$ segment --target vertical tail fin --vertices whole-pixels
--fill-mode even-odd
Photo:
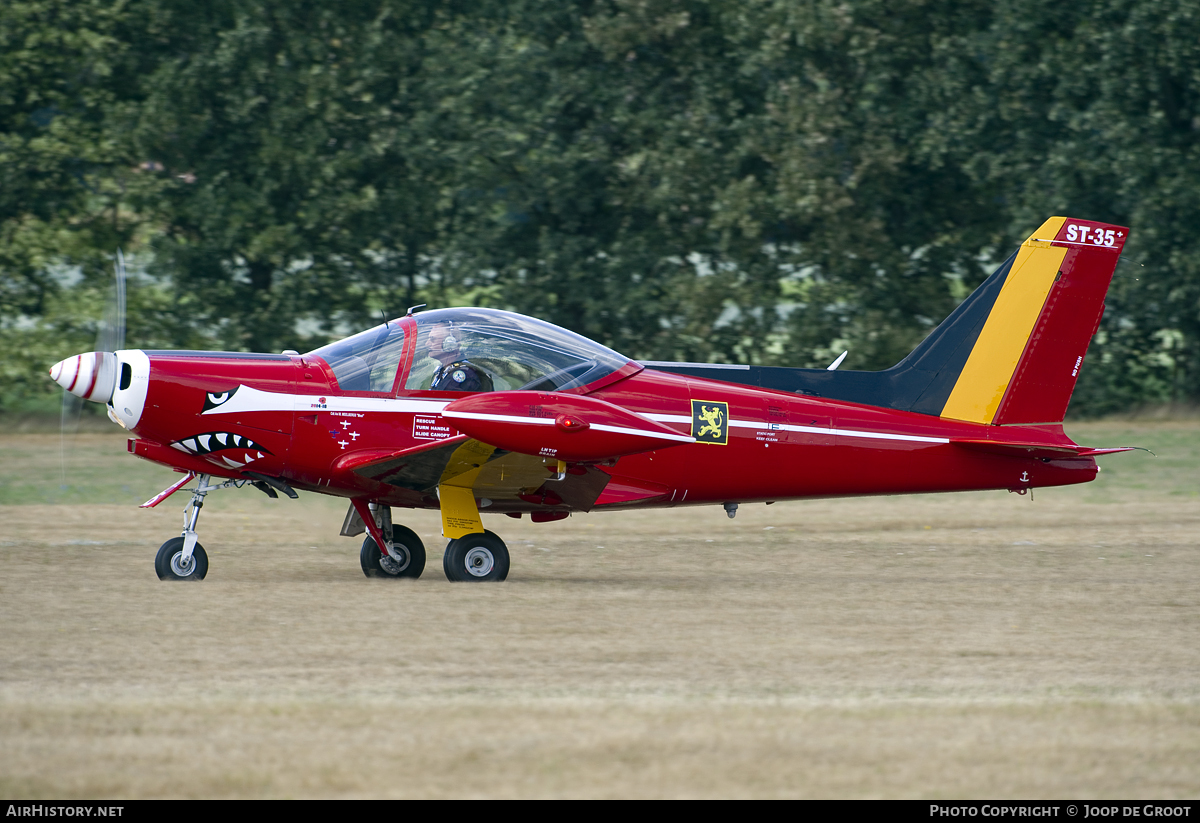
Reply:
[[[1060,217],[1050,218],[1022,244],[988,312],[985,320],[940,412],[941,417],[998,425],[1062,422],[1087,346],[1099,323],[1104,307],[1104,298],[1128,232],[1125,227]]]
[[[901,362],[888,369],[876,372],[748,366],[729,367],[687,363],[651,363],[654,369],[985,424],[1061,423],[1089,342],[1099,324],[1109,283],[1129,231],[1125,227],[1053,216],[1040,227]]]

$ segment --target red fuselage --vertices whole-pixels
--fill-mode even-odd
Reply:
[[[590,509],[653,507],[829,497],[1056,486],[1091,481],[1098,470],[1091,456],[993,453],[952,441],[989,441],[1001,428],[656,371],[631,363],[603,380],[568,392],[606,401],[685,435],[694,434],[693,401],[727,408],[723,443],[703,439],[623,456],[591,466],[612,477]],[[239,478],[248,470],[284,479],[298,489],[404,507],[438,508],[436,495],[372,480],[351,470],[365,461],[462,435],[441,410],[465,393],[400,389],[415,356],[415,335],[410,333],[390,392],[341,391],[330,366],[312,355],[244,355],[209,352],[147,352],[149,371],[143,408],[132,430],[131,453],[193,473]],[[1058,425],[1003,427],[1003,440],[1073,447]],[[561,502],[498,501],[489,511],[506,512],[572,508]]]

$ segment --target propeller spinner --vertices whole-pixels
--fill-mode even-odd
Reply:
[[[114,353],[97,351],[73,356],[60,361],[50,369],[50,377],[69,393],[84,399],[107,404],[112,398],[116,384],[118,365],[117,357]]]

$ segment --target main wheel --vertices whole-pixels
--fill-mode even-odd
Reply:
[[[421,540],[412,530],[400,525],[392,525],[393,548],[401,558],[400,562],[384,553],[374,539],[368,535],[362,546],[360,553],[360,564],[365,575],[369,577],[400,578],[419,578],[424,569],[426,561],[426,551]]]
[[[155,562],[155,569],[159,579],[176,581],[191,580],[201,580],[206,576],[208,569],[208,559],[204,548],[197,542],[194,547],[190,560],[185,563],[183,555],[184,538],[180,536],[167,541],[159,548]]]
[[[448,544],[443,558],[446,577],[452,582],[470,582],[499,581],[505,580],[509,571],[510,561],[507,547],[497,535],[489,530],[481,534],[477,533],[453,540]]]

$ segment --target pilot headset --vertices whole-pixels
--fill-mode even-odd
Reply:
[[[454,324],[452,321],[447,324],[448,330],[446,336],[442,341],[441,350],[444,353],[457,351],[459,347],[459,342],[454,335]]]

